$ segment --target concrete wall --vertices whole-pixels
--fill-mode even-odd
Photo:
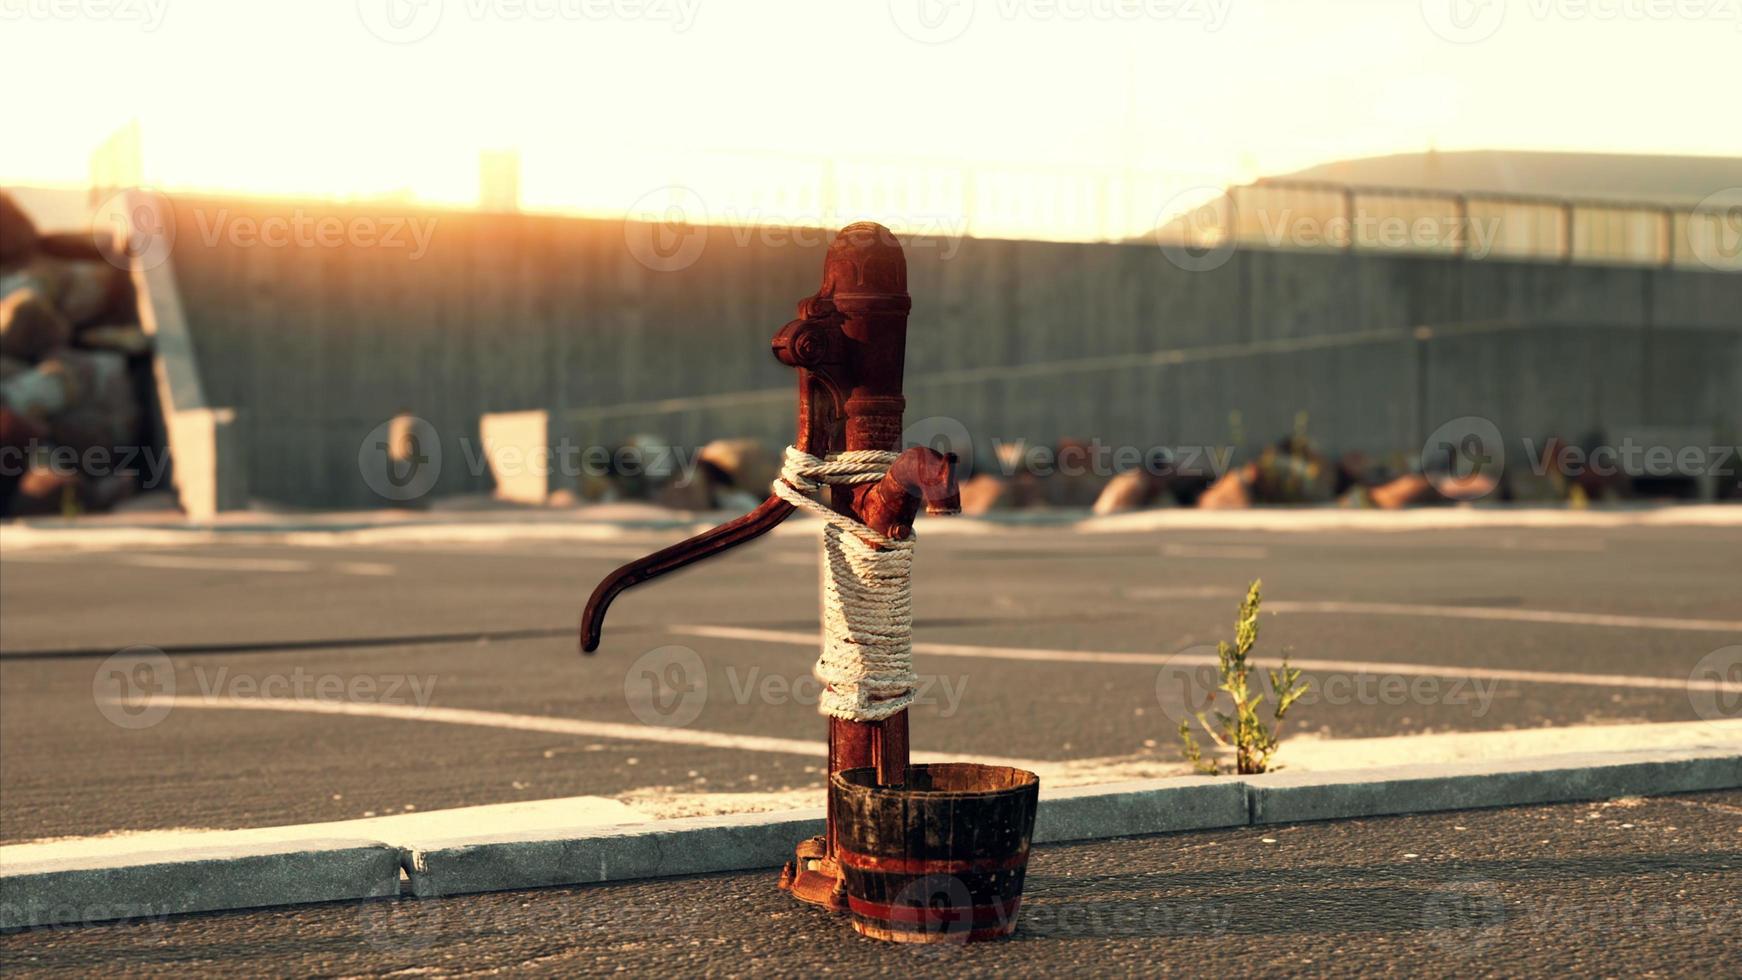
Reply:
[[[1742,275],[1672,269],[1460,260],[1358,253],[1239,250],[1214,270],[1184,271],[1153,245],[916,239],[910,243],[909,421],[947,415],[968,426],[984,456],[991,440],[1085,438],[1138,446],[1228,444],[1230,411],[1240,411],[1248,444],[1278,438],[1305,409],[1314,436],[1332,450],[1413,451],[1438,423],[1464,414],[1491,417],[1510,438],[1582,435],[1604,426],[1693,425],[1742,430]],[[792,374],[768,354],[768,340],[818,282],[824,235],[797,242],[741,229],[710,228],[699,258],[682,269],[661,272],[638,261],[627,242],[647,229],[614,221],[441,212],[396,212],[293,203],[177,200],[174,265],[210,402],[239,409],[252,493],[269,501],[347,508],[382,502],[359,473],[359,448],[372,430],[399,410],[426,417],[440,434],[443,464],[434,493],[486,491],[489,471],[467,461],[479,455],[481,414],[544,409],[578,443],[611,444],[643,431],[692,447],[715,437],[751,435],[782,443],[791,436]],[[246,231],[320,220],[342,233],[268,245]],[[429,223],[425,249],[402,227],[393,245],[387,218]]]

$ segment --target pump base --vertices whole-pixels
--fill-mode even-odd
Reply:
[[[847,912],[847,899],[844,879],[836,861],[827,854],[826,838],[818,836],[800,842],[795,849],[795,859],[784,866],[778,883],[780,888],[801,901],[839,913]]]

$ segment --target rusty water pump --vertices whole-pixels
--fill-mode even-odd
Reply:
[[[878,892],[898,887],[919,870],[960,871],[970,876],[962,889],[999,895],[1020,888],[1033,814],[1034,776],[1014,770],[963,765],[909,767],[908,713],[904,708],[878,720],[828,719],[829,810],[826,835],[800,842],[779,883],[801,900],[840,912],[851,908],[859,931],[882,938],[927,942],[937,935],[983,938],[1007,933],[1014,924],[1014,902],[1006,895],[996,907],[998,923],[987,929],[971,910],[993,907],[964,894],[958,930],[931,928],[936,922],[914,921],[903,903]],[[890,464],[880,479],[828,487],[828,508],[865,526],[888,542],[906,542],[921,504],[931,514],[958,514],[960,505],[954,474],[955,457],[920,445],[893,456],[902,435],[904,360],[909,309],[905,254],[892,233],[876,223],[856,223],[841,230],[826,253],[820,290],[799,302],[796,317],[773,337],[773,352],[781,362],[799,370],[795,448],[818,459],[849,451],[883,451]],[[790,516],[796,507],[775,492],[751,513],[619,568],[599,583],[586,605],[581,626],[581,649],[590,653],[598,648],[605,613],[616,596],[631,587],[758,538]],[[957,846],[974,852],[966,858],[951,857],[949,838],[905,841],[909,830],[887,814],[917,812],[922,805],[905,799],[911,793],[965,819]],[[989,820],[967,820],[974,807],[990,804]],[[985,826],[1011,823],[1011,833],[985,834]],[[849,895],[849,872],[854,884],[875,894]],[[853,833],[852,848],[843,846],[843,826]],[[973,878],[983,870],[998,880]]]

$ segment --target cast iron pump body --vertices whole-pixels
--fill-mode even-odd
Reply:
[[[820,290],[798,304],[797,317],[778,331],[771,345],[780,362],[798,369],[798,402],[795,447],[820,459],[845,450],[895,450],[901,440],[905,399],[902,391],[907,320],[912,301],[907,291],[905,255],[892,233],[879,224],[861,221],[841,230],[827,251]],[[954,475],[955,456],[917,445],[898,455],[881,481],[829,488],[828,506],[897,541],[908,538],[921,504],[931,514],[958,514],[961,505]],[[793,514],[794,506],[772,494],[749,514],[621,567],[600,582],[585,607],[581,627],[581,648],[590,654],[599,647],[604,616],[613,599],[628,588],[753,540]],[[828,767],[830,775],[850,768],[875,767],[881,785],[904,785],[909,758],[907,710],[875,722],[829,718]],[[835,850],[835,814],[829,813],[827,836],[799,843],[794,861],[783,873],[780,884],[802,900],[839,910],[846,906]]]

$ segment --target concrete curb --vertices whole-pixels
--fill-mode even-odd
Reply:
[[[394,896],[399,893],[401,852],[397,847],[370,841],[313,839],[280,844],[190,849],[89,859],[65,858],[40,861],[8,861],[0,865],[0,931],[121,919],[156,919],[176,914]]]
[[[776,867],[791,859],[796,842],[824,833],[826,815],[821,807],[806,810],[690,818],[602,828],[580,834],[521,834],[432,842],[407,849],[405,866],[413,896],[428,897],[523,888],[615,881]]]
[[[1495,762],[1445,763],[1420,767],[1402,766],[1358,770],[1359,777],[1326,778],[1335,774],[1280,772],[1245,778],[1252,825],[1587,800],[1742,787],[1742,756],[1731,748],[1646,752],[1581,753]]]
[[[1043,785],[1032,842],[1039,844],[1243,826],[1249,821],[1246,787],[1241,780],[1215,777],[1175,777],[1049,790]]]
[[[256,846],[200,848],[193,833],[187,850],[116,854],[112,839],[91,855],[30,860],[30,844],[0,849],[0,930],[402,894],[401,867],[410,885],[403,892],[421,897],[770,868],[790,859],[795,842],[823,832],[821,808],[392,843],[352,839],[281,840]],[[1742,788],[1742,747],[1735,744],[1663,751],[1625,751],[1325,772],[1275,773],[1249,777],[1180,777],[1043,791],[1034,839],[1042,844],[1206,829]]]

